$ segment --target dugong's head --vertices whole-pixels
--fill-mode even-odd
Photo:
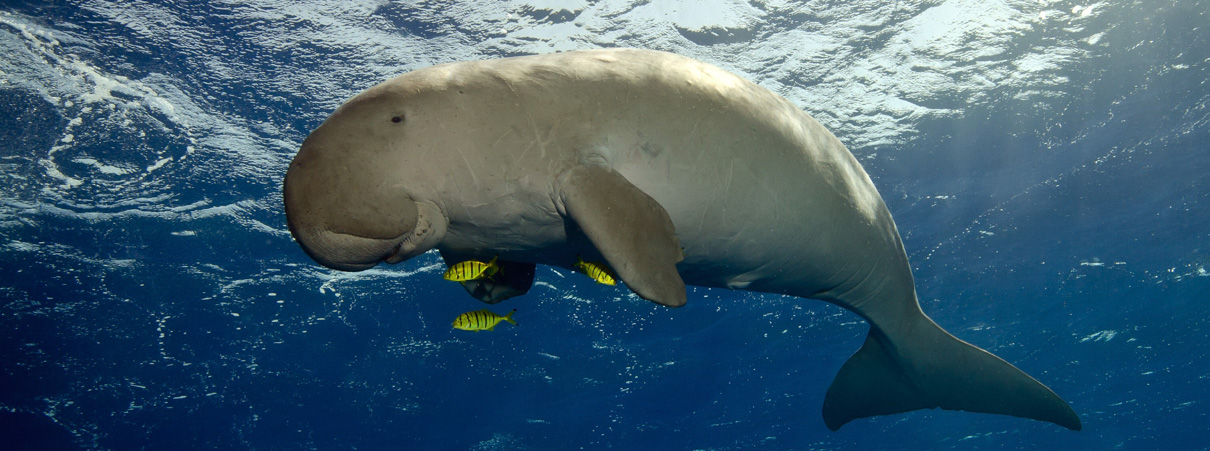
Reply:
[[[354,271],[367,269],[382,261],[394,263],[413,257],[435,247],[445,234],[448,221],[434,203],[416,199],[401,176],[401,165],[408,163],[400,153],[415,131],[408,124],[407,103],[400,92],[385,84],[363,92],[343,105],[305,139],[287,172],[284,183],[284,198],[288,224],[295,239],[312,258],[324,265],[339,270]]]

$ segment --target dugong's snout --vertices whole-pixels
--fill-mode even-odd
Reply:
[[[317,262],[330,268],[347,271],[359,271],[371,268],[380,262],[398,263],[435,248],[445,234],[448,222],[432,203],[424,202],[415,202],[409,199],[400,199],[392,208],[359,219],[340,208],[327,209],[303,206],[304,202],[289,194],[291,190],[286,188],[287,222],[294,238],[307,254]],[[413,220],[395,222],[395,229],[383,222],[402,217]],[[400,222],[411,222],[406,227]]]
[[[335,269],[346,271],[359,271],[371,268],[381,261],[388,260],[400,253],[400,240],[367,238],[323,229],[316,227],[291,227],[294,238],[308,255],[320,264]]]
[[[288,225],[293,237],[310,257],[324,266],[345,271],[358,271],[368,269],[383,261],[398,263],[436,247],[444,236],[448,222],[443,213],[431,202],[415,201],[397,184],[385,183],[391,179],[378,172],[383,168],[370,164],[361,165],[330,161],[323,150],[305,144],[286,173],[283,192]]]

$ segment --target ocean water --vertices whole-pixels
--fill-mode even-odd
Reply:
[[[0,449],[476,449],[1210,449],[1210,125],[1210,3],[1203,1],[1078,2],[1043,0],[847,2],[752,0],[276,1],[5,1],[0,10]],[[932,410],[858,420],[833,433],[821,421],[822,396],[842,363],[861,345],[868,327],[857,316],[824,302],[740,291],[690,289],[688,306],[669,310],[566,271],[540,267],[531,293],[491,308],[502,314],[515,307],[518,325],[475,334],[449,328],[457,314],[484,307],[439,275],[445,268],[434,254],[360,273],[332,272],[312,262],[289,237],[281,204],[281,177],[303,138],[342,102],[368,86],[409,70],[443,62],[615,46],[671,51],[717,64],[786,96],[836,133],[865,166],[895,216],[913,266],[923,310],[954,335],[999,355],[1054,389],[1081,415],[1083,431],[1013,417]]]

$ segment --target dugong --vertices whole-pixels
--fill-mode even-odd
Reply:
[[[808,114],[777,94],[712,65],[669,53],[631,49],[606,49],[447,64],[416,70],[370,88],[344,103],[304,140],[284,179],[285,210],[292,235],[309,256],[324,266],[347,271],[365,270],[383,261],[395,264],[436,248],[448,264],[498,257],[502,277],[466,285],[473,296],[493,303],[529,290],[536,264],[571,268],[579,257],[604,262],[640,297],[672,308],[686,303],[686,284],[783,294],[832,302],[857,314],[871,325],[863,346],[840,368],[823,401],[824,422],[832,431],[855,419],[932,408],[1003,414],[1046,421],[1078,431],[1082,424],[1072,408],[1051,390],[1004,360],[948,334],[920,310],[907,257],[894,221],[868,175],[841,142]]]

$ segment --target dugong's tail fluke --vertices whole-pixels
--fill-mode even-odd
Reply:
[[[955,338],[922,315],[921,322],[903,337],[890,338],[876,327],[872,327],[865,343],[843,366],[827,392],[823,407],[824,421],[832,431],[854,419],[931,408],[1002,414],[1051,422],[1073,430],[1081,430],[1081,422],[1071,407],[1048,388],[1012,365],[986,351]]]

